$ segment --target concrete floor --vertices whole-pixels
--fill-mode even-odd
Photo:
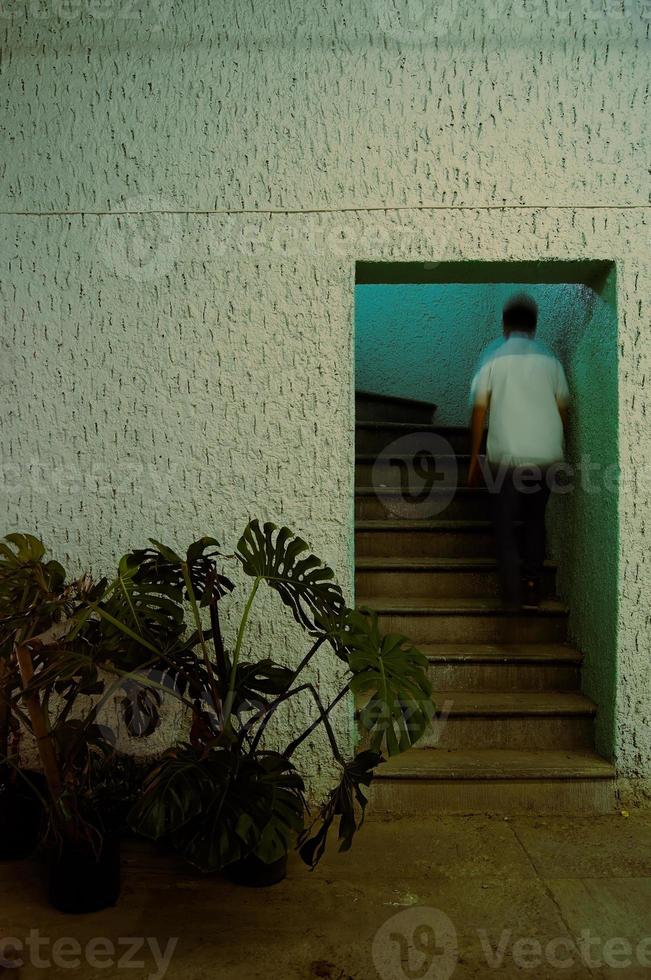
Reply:
[[[249,890],[221,880],[175,873],[175,861],[155,855],[135,844],[125,847],[123,895],[117,908],[85,917],[69,917],[51,910],[44,899],[38,866],[30,862],[0,865],[0,934],[22,942],[38,929],[40,967],[31,951],[14,949],[24,966],[0,968],[1,978],[161,978],[210,980],[431,980],[525,976],[541,978],[651,978],[651,812],[631,811],[631,815],[571,818],[518,818],[454,817],[367,822],[349,854],[340,855],[333,848],[313,874],[293,857],[288,878],[270,890]],[[179,938],[166,971],[159,963],[174,936]],[[145,948],[132,949],[129,937],[147,937]],[[569,943],[580,940],[584,954]]]

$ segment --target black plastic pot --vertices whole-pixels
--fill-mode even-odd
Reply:
[[[27,778],[42,795],[46,791],[45,780],[40,773],[25,770],[22,774],[14,773],[0,778],[0,860],[18,860],[29,856],[36,850],[43,813],[43,805],[36,792],[26,783]]]
[[[224,874],[234,883],[249,887],[266,887],[276,884],[284,879],[287,874],[287,855],[270,864],[263,863],[257,856],[252,855],[224,867]]]
[[[120,855],[120,842],[118,837],[106,837],[98,856],[89,847],[66,843],[50,852],[48,870],[48,890],[50,905],[63,912],[77,914],[94,912],[115,905],[119,897],[121,884]]]

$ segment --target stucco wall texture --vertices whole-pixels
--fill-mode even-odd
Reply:
[[[515,2],[408,3],[404,0],[305,0],[304,4],[194,1],[20,5],[2,10],[2,184],[0,438],[3,526],[36,530],[74,565],[104,571],[119,553],[153,535],[178,544],[207,531],[231,543],[250,514],[289,523],[334,567],[352,598],[354,260],[612,259],[618,264],[620,463],[631,476],[620,502],[619,662],[616,758],[623,776],[651,774],[649,627],[649,420],[649,196],[647,140],[649,7],[644,3]],[[295,657],[304,649],[269,596],[261,606],[250,637],[274,653]],[[330,776],[322,741],[309,748],[317,779]],[[325,698],[337,688],[329,663],[316,676]],[[342,734],[352,732],[349,712],[336,722]]]

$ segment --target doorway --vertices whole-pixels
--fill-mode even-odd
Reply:
[[[525,289],[539,306],[537,337],[553,349],[565,367],[572,396],[567,450],[569,487],[566,493],[553,495],[548,510],[548,556],[556,564],[554,595],[568,607],[567,641],[582,652],[581,692],[596,705],[595,742],[598,753],[609,759],[613,756],[615,693],[617,665],[618,533],[618,417],[616,267],[611,261],[536,261],[528,262],[483,262],[357,263],[355,294],[355,388],[373,395],[437,406],[431,422],[463,446],[463,429],[469,425],[468,392],[475,365],[484,347],[501,335],[501,308],[510,295]],[[468,537],[457,540],[461,553],[469,551]],[[427,551],[427,536],[421,533],[421,550]]]

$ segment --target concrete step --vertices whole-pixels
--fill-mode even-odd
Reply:
[[[356,418],[357,422],[368,421],[392,421],[412,423],[424,423],[428,424],[432,422],[437,406],[432,402],[399,396],[382,394],[358,390],[355,393],[355,404]]]
[[[508,815],[612,812],[616,808],[615,771],[613,766],[590,750],[480,749],[471,750],[414,749],[392,758],[379,767],[370,788],[370,812],[393,814],[490,813]]]
[[[420,486],[400,488],[390,487],[355,487],[355,520],[367,521],[391,517],[398,519],[479,520],[489,520],[491,515],[491,499],[486,487],[469,488],[460,486],[444,488],[437,484],[428,487],[424,486],[421,493]]]
[[[456,597],[479,596],[498,596],[500,592],[499,576],[495,560],[484,558],[449,558],[445,559],[423,558],[419,559],[407,558],[388,559],[380,557],[357,558],[356,567],[356,591],[362,595],[383,596],[428,597],[443,596]],[[542,584],[544,596],[553,596],[555,592],[556,564],[550,561],[545,564]]]
[[[455,455],[439,456],[417,460],[413,454],[398,453],[385,455],[363,454],[356,456],[355,464],[356,484],[373,486],[380,482],[388,486],[400,486],[402,473],[410,473],[415,481],[422,481],[421,475],[424,466],[426,474],[430,469],[434,472],[436,482],[446,486],[456,483],[463,485],[467,484],[467,477],[470,455]]]
[[[554,643],[566,641],[568,608],[556,599],[544,599],[538,609],[509,615],[494,600],[477,598],[455,599],[440,597],[435,600],[391,599],[358,595],[356,603],[360,608],[365,606],[378,612],[380,628],[385,632],[405,634],[416,644],[461,642],[498,644],[535,643]]]
[[[580,668],[583,657],[579,651],[566,644],[495,644],[441,643],[419,645],[419,649],[428,657],[430,681],[435,689],[450,691],[578,691],[580,684]]]
[[[385,452],[389,446],[397,452],[402,450],[395,442],[409,436],[407,445],[402,451],[412,453],[420,442],[414,436],[418,433],[421,437],[422,449],[437,455],[452,455],[458,453],[470,453],[470,433],[468,427],[453,427],[422,423],[373,421],[358,421],[356,425],[356,454],[376,454]]]
[[[574,692],[508,692],[436,691],[432,694],[437,713],[431,730],[418,743],[420,748],[432,747],[462,749],[486,748],[505,749],[547,748],[552,749],[591,749],[593,745],[593,723],[596,710],[594,703],[581,694]]]
[[[373,557],[393,556],[397,558],[446,557],[493,557],[495,550],[495,542],[492,522],[484,520],[476,521],[460,521],[440,520],[428,521],[397,519],[357,520],[355,534],[356,553],[358,557]]]

